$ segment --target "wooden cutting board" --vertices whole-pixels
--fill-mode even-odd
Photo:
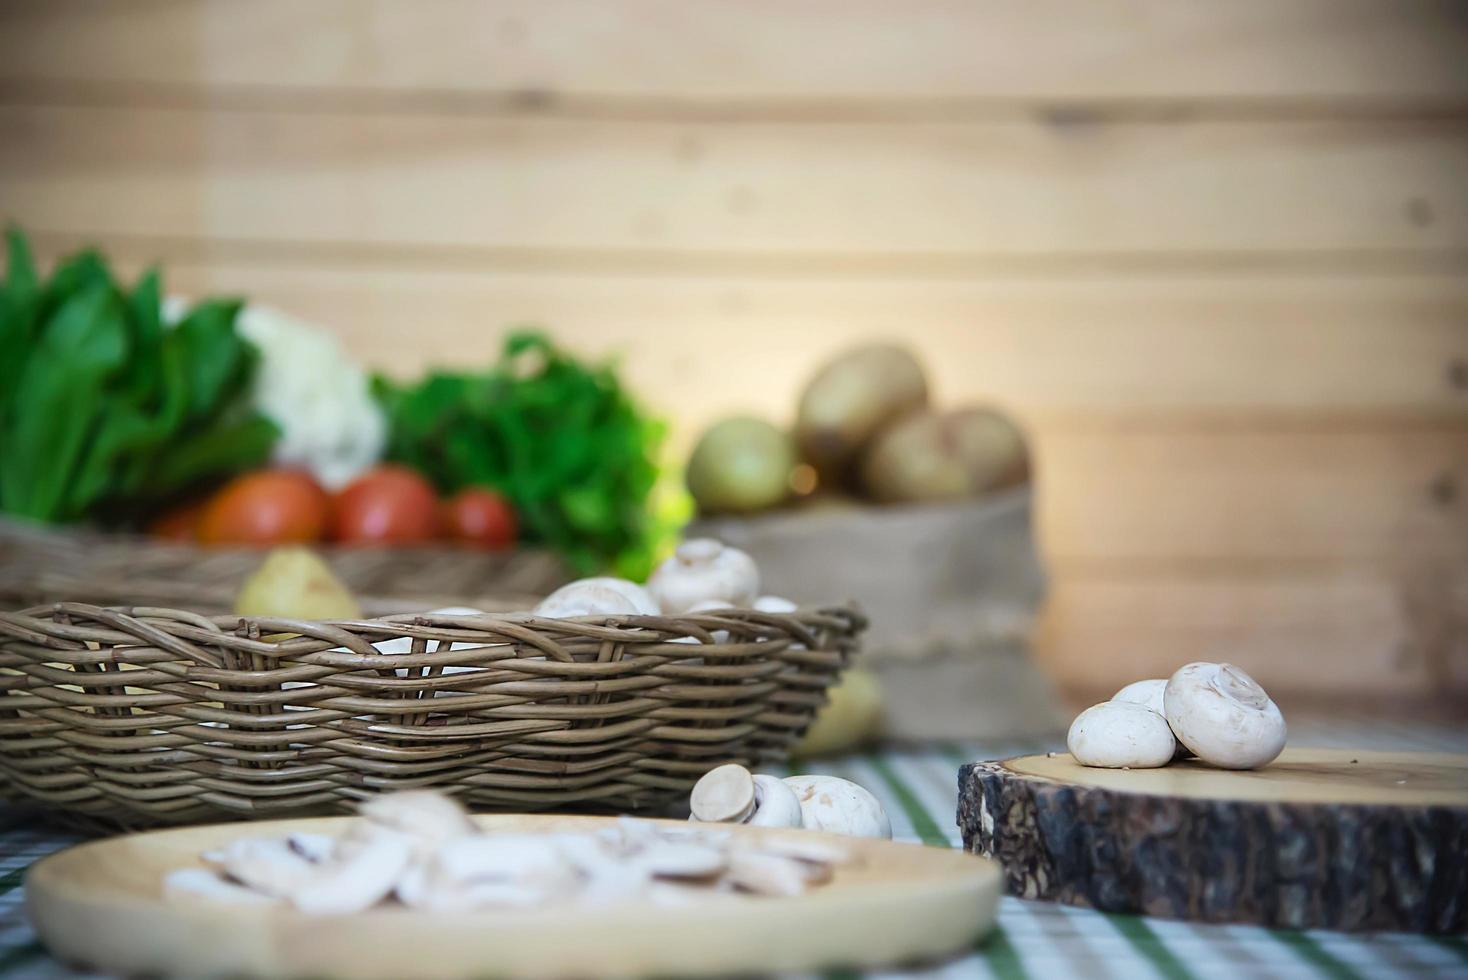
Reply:
[[[79,845],[42,860],[26,877],[27,908],[40,940],[65,962],[125,975],[379,978],[695,976],[809,970],[832,966],[875,967],[946,956],[969,948],[993,923],[1000,885],[998,866],[963,852],[909,844],[819,835],[846,848],[853,860],[838,867],[831,882],[794,899],[721,896],[687,909],[639,903],[592,911],[476,912],[441,914],[395,907],[348,916],[307,916],[292,910],[164,901],[161,880],[173,868],[202,866],[197,855],[241,836],[281,836],[297,831],[339,834],[352,817],[201,826],[136,834]],[[595,830],[616,818],[564,816],[491,815],[475,818],[487,831]],[[731,827],[733,833],[760,836],[803,835],[809,831]]]
[[[1063,753],[968,764],[960,769],[959,819],[966,849],[1002,862],[1007,892],[1025,897],[1049,899],[1102,909],[1215,922],[1250,922],[1282,927],[1453,932],[1468,929],[1468,755],[1288,749],[1272,765],[1256,771],[1222,771],[1191,760],[1159,769],[1123,770],[1085,768]]]

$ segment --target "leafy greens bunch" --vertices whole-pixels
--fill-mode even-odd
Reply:
[[[380,376],[374,379],[374,391],[389,416],[388,457],[421,471],[445,493],[476,485],[507,495],[516,509],[524,538],[551,546],[582,574],[608,569],[639,581],[649,572],[666,531],[652,510],[651,494],[658,479],[657,452],[664,434],[664,425],[641,414],[609,365],[585,365],[556,347],[540,332],[524,331],[507,337],[499,362],[483,374],[434,372],[415,384],[400,386]]]
[[[86,250],[61,263],[45,282],[39,276],[26,240],[15,230],[9,231],[6,279],[0,289],[0,510],[44,521],[133,521],[197,484],[264,463],[278,432],[271,422],[249,409],[248,388],[258,355],[234,330],[240,300],[211,300],[195,305],[175,327],[165,326],[161,310],[161,280],[156,270],[149,271],[128,291],[115,281],[101,255]]]

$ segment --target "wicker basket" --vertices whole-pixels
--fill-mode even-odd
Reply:
[[[405,615],[373,620],[318,622],[231,616],[213,618],[174,609],[57,603],[0,616],[0,792],[11,800],[39,804],[65,817],[114,827],[350,811],[358,800],[381,791],[441,786],[475,809],[533,810],[572,807],[609,811],[648,810],[686,793],[701,774],[717,764],[783,759],[854,652],[865,620],[854,607],[836,607],[783,615],[738,608],[684,617],[605,617],[554,621],[522,614],[465,616]]]

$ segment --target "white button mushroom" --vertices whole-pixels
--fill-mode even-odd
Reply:
[[[702,822],[719,822],[747,824],[752,826],[798,828],[804,824],[801,805],[793,790],[777,777],[761,774],[753,774],[738,764],[725,764],[706,773],[695,786],[690,797],[691,819]]]
[[[286,897],[313,877],[318,865],[292,848],[288,839],[280,838],[243,838],[231,842],[220,850],[202,855],[205,862],[217,867],[231,879],[248,889],[276,898]]]
[[[581,616],[625,615],[659,615],[661,611],[659,604],[646,589],[630,581],[612,577],[594,577],[574,581],[558,589],[545,598],[534,609],[534,615],[550,618],[569,618]]]
[[[698,780],[690,795],[690,808],[693,819],[702,822],[726,822],[739,823],[748,819],[753,813],[756,803],[754,778],[748,770],[733,763],[715,767]]]
[[[1142,704],[1166,718],[1164,702],[1164,694],[1168,679],[1147,679],[1128,684],[1116,693],[1111,700]],[[1174,759],[1188,758],[1193,754],[1179,741],[1175,747]]]
[[[745,822],[751,826],[799,828],[803,826],[803,815],[800,802],[793,790],[777,777],[757,773],[753,777],[755,796],[755,810]]]
[[[804,828],[859,837],[891,838],[890,819],[875,796],[858,784],[837,777],[822,775],[788,776],[784,781],[794,792],[801,806]]]
[[[1176,742],[1165,718],[1145,705],[1124,701],[1109,701],[1092,706],[1076,717],[1067,734],[1067,747],[1077,762],[1083,766],[1106,768],[1154,768],[1166,765],[1174,756]]]
[[[749,606],[758,595],[760,581],[757,568],[752,558],[742,551],[725,545],[714,539],[703,538],[689,540],[680,545],[673,556],[664,561],[649,579],[648,590],[666,615],[679,615],[701,601],[716,600],[739,606]]]
[[[757,597],[754,601],[752,608],[761,612],[783,614],[796,612],[798,608],[797,604],[790,600],[779,596],[767,595]]]
[[[1141,704],[1165,717],[1164,704],[1164,692],[1168,679],[1147,679],[1134,682],[1125,686],[1112,697],[1112,701]]]
[[[1240,668],[1226,663],[1196,662],[1182,667],[1168,680],[1165,693],[1167,720],[1178,740],[1206,763],[1226,769],[1249,769],[1264,766],[1276,758],[1285,746],[1287,730],[1282,714],[1261,686]]]

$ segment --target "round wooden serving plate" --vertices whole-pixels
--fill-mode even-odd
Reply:
[[[1067,753],[964,765],[959,774],[959,820],[966,849],[1001,861],[1009,893],[1119,911],[1213,922],[1252,922],[1278,927],[1453,932],[1468,929],[1468,755],[1384,753],[1288,749],[1272,765],[1256,771],[1223,771],[1190,760],[1147,771],[1080,767]]]
[[[998,866],[963,852],[909,844],[819,835],[845,847],[853,860],[836,868],[832,881],[794,899],[723,895],[684,909],[633,903],[611,909],[432,913],[395,907],[347,916],[311,916],[280,908],[164,901],[161,880],[173,868],[202,866],[198,854],[241,836],[281,836],[298,830],[338,834],[352,817],[220,824],[135,834],[79,845],[40,861],[26,878],[28,912],[42,942],[61,960],[118,974],[178,977],[324,977],[379,978],[696,976],[808,970],[831,966],[883,966],[947,956],[970,947],[993,923],[1000,885]],[[594,830],[614,817],[495,815],[475,818],[488,831]],[[732,832],[772,837],[813,832],[732,827]]]

